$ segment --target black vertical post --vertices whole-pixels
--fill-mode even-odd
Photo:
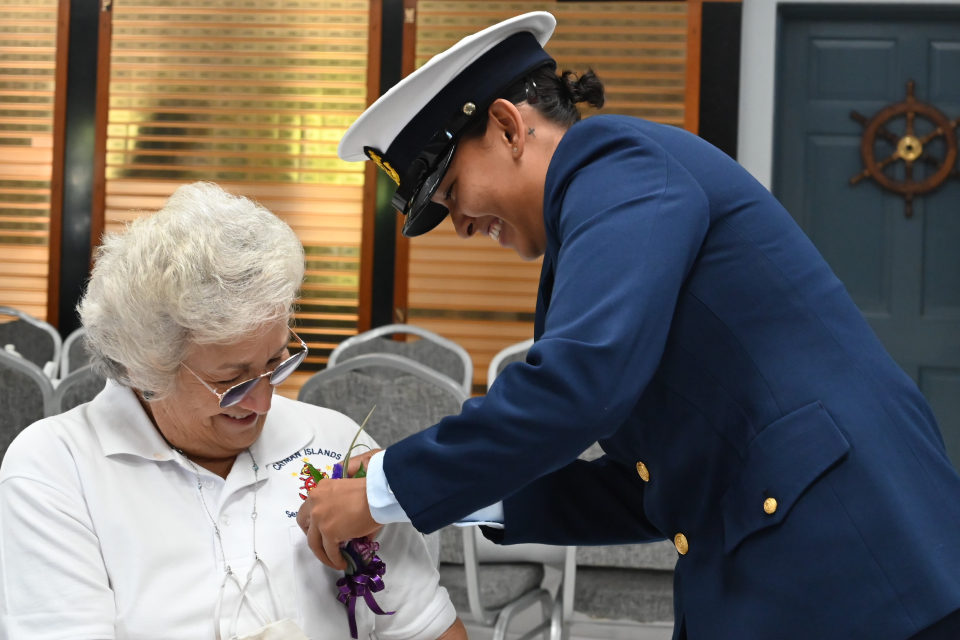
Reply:
[[[742,4],[734,2],[704,2],[702,13],[701,67],[700,90],[699,136],[736,159],[737,149]]]
[[[394,277],[396,253],[396,209],[389,203],[397,185],[382,171],[377,171],[377,195],[372,287],[371,327],[378,327],[394,322]],[[403,49],[404,5],[403,0],[383,0],[382,40],[380,70],[380,96],[400,81],[402,72],[401,66]]]
[[[93,0],[71,0],[68,66],[67,72],[62,227],[58,328],[62,336],[66,336],[81,325],[75,309],[83,292],[91,261],[91,230],[95,129],[99,18],[100,2]]]

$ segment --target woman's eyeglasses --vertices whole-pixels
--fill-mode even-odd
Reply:
[[[269,381],[272,386],[277,386],[289,377],[292,372],[298,368],[305,358],[308,352],[307,344],[290,328],[290,333],[299,341],[303,350],[281,362],[274,370],[233,386],[223,393],[219,393],[202,379],[185,364],[180,363],[189,371],[210,391],[218,397],[220,408],[227,408],[241,402],[255,388],[262,378],[269,377]]]

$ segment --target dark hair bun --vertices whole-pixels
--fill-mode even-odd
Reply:
[[[579,77],[573,71],[564,70],[561,77],[564,85],[569,93],[571,102],[575,104],[584,102],[595,108],[600,108],[605,104],[604,88],[603,84],[593,71],[589,70]]]
[[[554,64],[545,64],[516,79],[499,97],[516,104],[527,102],[547,120],[566,129],[581,119],[581,113],[575,105],[579,103],[586,103],[595,108],[601,108],[605,102],[603,83],[591,69],[580,76],[570,70],[564,70],[561,75],[557,75]],[[483,136],[486,130],[487,118],[476,118],[461,131],[461,138],[468,139]],[[536,99],[530,102],[531,91]]]

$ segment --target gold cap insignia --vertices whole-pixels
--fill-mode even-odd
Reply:
[[[393,180],[398,186],[400,183],[400,178],[396,170],[391,166],[389,162],[382,159],[382,154],[378,154],[374,149],[368,147],[363,150],[369,158]]]

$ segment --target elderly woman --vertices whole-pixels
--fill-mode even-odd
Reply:
[[[303,249],[291,229],[268,211],[245,198],[232,196],[211,183],[180,187],[160,212],[133,222],[125,232],[106,236],[80,310],[95,367],[110,380],[94,401],[30,426],[10,446],[0,471],[0,638],[187,639],[231,637],[285,639],[349,639],[347,609],[335,598],[342,573],[325,567],[313,555],[295,517],[302,501],[301,469],[307,461],[323,472],[342,460],[359,426],[342,414],[275,396],[272,390],[302,362],[307,347],[287,325],[303,274]],[[376,603],[394,615],[375,615],[363,602],[356,608],[359,638],[428,640],[467,638],[419,534],[409,523],[385,526],[377,539],[388,570]],[[359,441],[373,448],[376,444],[363,434]]]

